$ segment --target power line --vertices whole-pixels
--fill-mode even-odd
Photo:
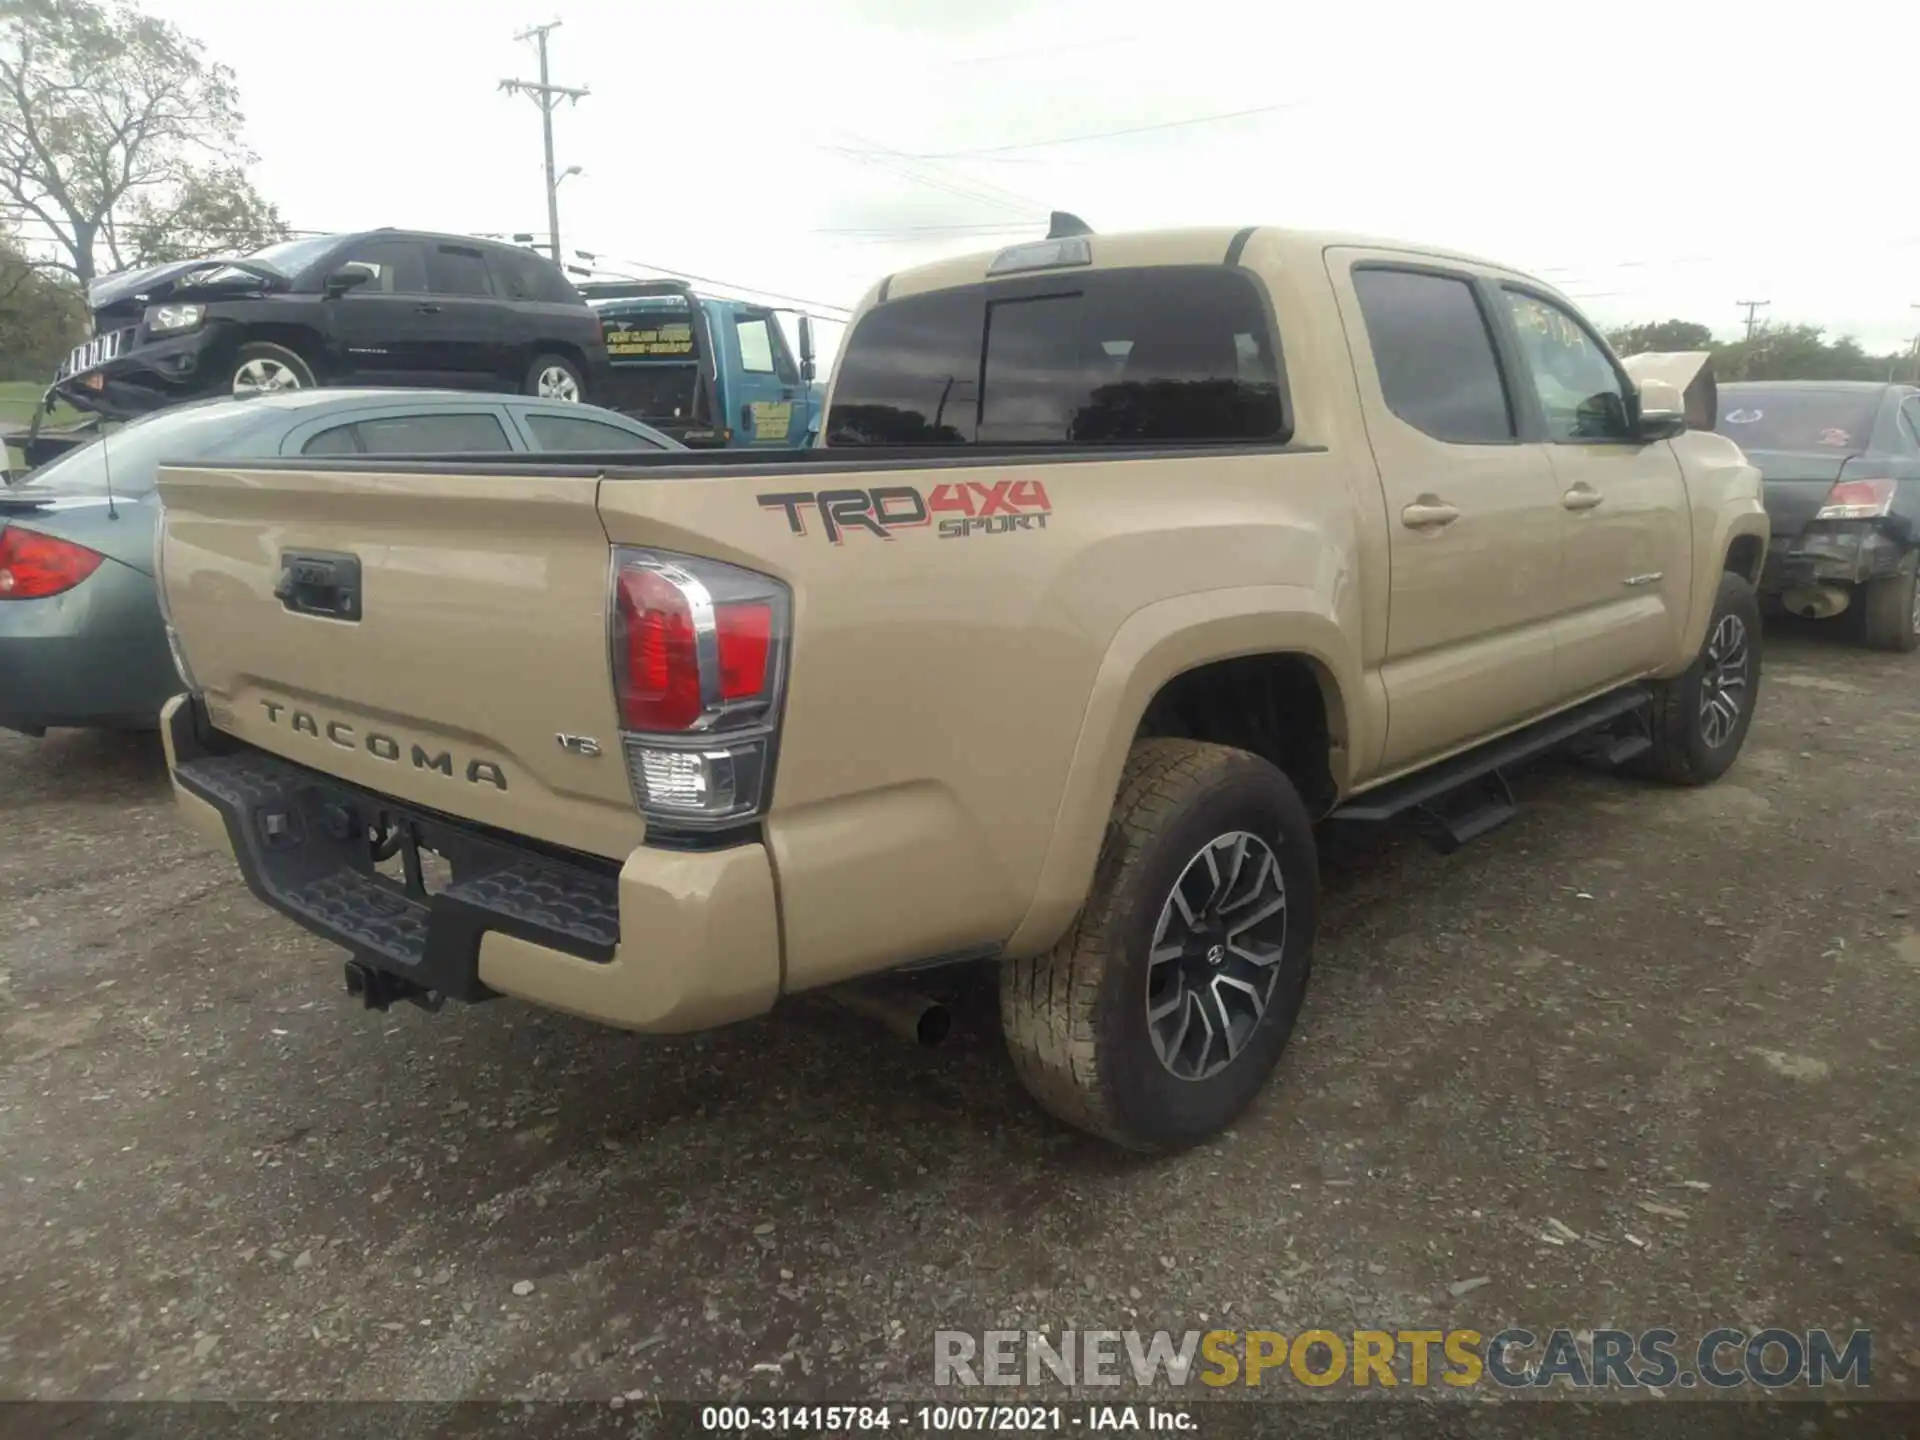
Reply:
[[[1003,154],[1111,139],[1246,118],[1297,108],[1298,104],[1285,103],[1192,117],[1145,125],[1039,140],[945,152],[910,153],[906,158],[925,160],[950,160]]]
[[[616,272],[597,265],[600,260],[610,260],[622,267],[644,270],[692,282],[790,302],[811,308],[836,311],[849,316],[853,313],[850,307],[774,291],[713,277],[702,276],[674,268],[626,257],[613,256],[577,249],[574,256],[586,261],[596,272],[620,278],[632,279],[637,277],[618,276]]]
[[[535,26],[515,36],[519,40],[533,39],[537,45],[539,60],[539,80],[535,82],[512,79],[501,79],[498,89],[510,94],[523,94],[534,100],[541,112],[544,149],[544,167],[551,253],[555,264],[561,263],[557,192],[560,182],[568,175],[580,173],[578,167],[572,167],[563,175],[556,175],[552,118],[554,109],[562,98],[574,104],[590,92],[584,87],[568,87],[550,83],[548,53],[548,35],[562,23],[557,19],[542,25]]]
[[[1737,308],[1744,308],[1747,312],[1745,321],[1746,329],[1746,340],[1751,343],[1756,327],[1756,315],[1758,310],[1771,304],[1771,300],[1742,300],[1734,302]]]

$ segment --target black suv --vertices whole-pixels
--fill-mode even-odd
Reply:
[[[190,399],[335,384],[451,388],[535,394],[551,400],[582,401],[606,365],[606,351],[598,318],[555,264],[531,250],[472,238],[387,229],[282,242],[242,257],[182,262],[107,276],[88,286],[95,334],[63,363],[49,396],[110,419],[123,419]]]

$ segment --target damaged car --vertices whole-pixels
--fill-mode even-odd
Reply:
[[[107,419],[128,419],[186,401],[333,385],[452,389],[529,394],[548,400],[580,401],[606,363],[599,319],[555,264],[519,246],[473,238],[388,230],[287,240],[243,256],[184,261],[105,276],[87,287],[95,332],[64,361],[46,398]]]
[[[1870,647],[1908,653],[1920,644],[1920,397],[1920,387],[1884,382],[1775,381],[1730,383],[1719,386],[1717,431],[1736,442],[1762,474],[1772,539],[1761,587],[1762,597],[1799,617],[1822,620],[1850,615]]]

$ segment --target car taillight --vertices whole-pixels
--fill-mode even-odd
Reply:
[[[785,670],[791,592],[778,580],[720,562],[623,547],[613,554],[611,647],[624,753],[636,803],[650,821],[697,828],[736,823],[758,816],[767,801]]]
[[[104,556],[83,546],[13,525],[0,530],[0,601],[47,598],[70,590],[92,575],[101,563]]]
[[[1819,520],[1846,520],[1884,517],[1889,514],[1897,489],[1897,482],[1889,478],[1840,479],[1832,486],[1815,518]]]

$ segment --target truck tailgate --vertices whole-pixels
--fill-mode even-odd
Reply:
[[[442,813],[611,857],[624,857],[645,833],[621,764],[597,763],[558,737],[595,737],[609,753],[619,749],[606,623],[610,547],[596,510],[597,476],[163,468],[157,484],[165,509],[161,556],[166,602],[217,729],[293,761]]]

